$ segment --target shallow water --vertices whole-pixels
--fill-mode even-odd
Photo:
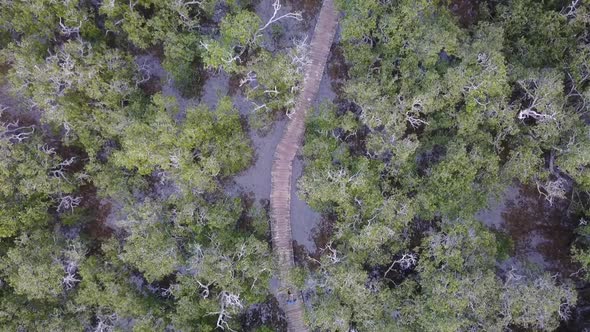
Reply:
[[[211,109],[215,108],[220,98],[230,95],[235,106],[241,115],[247,118],[255,106],[243,96],[242,91],[232,86],[233,77],[222,71],[208,73],[198,98],[185,98],[179,92],[170,76],[162,67],[159,58],[154,55],[149,54],[137,57],[136,62],[148,64],[152,76],[159,81],[160,89],[163,95],[175,97],[179,105],[178,120],[183,118],[187,108],[203,103]],[[264,207],[270,198],[271,184],[271,169],[275,149],[282,136],[287,120],[283,115],[274,124],[270,132],[264,135],[252,129],[248,129],[255,155],[253,164],[225,184],[225,193],[235,197],[244,194],[252,195]],[[264,31],[265,39],[263,46],[271,52],[292,47],[294,39],[308,38],[309,43],[321,4],[319,0],[283,0],[279,16],[290,12],[301,11],[304,20],[284,19],[274,24],[281,33],[273,35],[271,26]],[[303,171],[303,163],[298,154],[293,166],[293,180],[291,205],[293,238],[299,245],[303,245],[308,252],[312,253],[316,250],[313,237],[321,218],[320,214],[314,211],[302,200],[298,197],[296,184]],[[326,70],[314,106],[316,107],[326,100],[333,100],[337,98],[335,91],[337,70]],[[255,10],[263,22],[267,22],[273,14],[273,0],[261,0],[255,5]],[[108,220],[113,227],[115,227],[113,220]]]
[[[267,135],[263,136],[252,130],[249,132],[255,152],[255,162],[251,167],[234,177],[233,182],[228,189],[229,194],[235,195],[240,192],[253,193],[257,201],[270,200],[271,182],[271,168],[275,149],[281,138],[284,129],[287,122],[285,118],[276,122],[271,130]]]
[[[293,240],[297,242],[298,245],[303,245],[308,252],[312,253],[316,251],[316,246],[313,239],[314,233],[321,219],[321,215],[317,212],[311,209],[304,200],[299,197],[297,187],[298,178],[302,175],[304,165],[303,161],[300,157],[296,157],[293,163],[293,168],[291,194],[291,214],[292,232]]]
[[[141,65],[146,65],[152,78],[158,82],[160,88],[159,91],[165,96],[170,96],[175,98],[179,107],[179,117],[183,117],[187,108],[195,106],[201,103],[206,104],[210,109],[214,110],[220,98],[224,97],[230,93],[230,75],[221,70],[213,72],[201,72],[195,74],[207,74],[206,79],[198,98],[187,98],[183,96],[175,86],[175,83],[169,74],[162,66],[159,58],[152,54],[146,54],[137,57],[135,61]]]
[[[452,0],[448,6],[452,13],[457,16],[459,23],[464,27],[468,27],[476,23],[477,19],[478,11],[480,3],[480,0]]]
[[[291,12],[301,12],[302,16],[302,21],[291,18],[282,19],[267,28],[263,32],[264,37],[265,35],[263,46],[271,52],[291,47],[294,39],[302,39],[307,37],[307,42],[311,41],[311,38],[321,3],[321,1],[309,0],[284,0],[280,2],[282,6],[276,17]],[[274,0],[261,0],[255,7],[255,11],[264,23],[268,22],[274,12],[273,6]]]
[[[570,203],[566,200],[556,201],[551,205],[539,193],[536,188],[518,184],[510,187],[506,190],[501,200],[491,203],[489,209],[480,211],[475,217],[489,227],[508,235],[514,244],[514,255],[516,259],[525,264],[532,264],[552,272],[558,272],[567,277],[576,270],[570,259],[570,246],[575,237],[573,232],[576,225],[566,213]]]

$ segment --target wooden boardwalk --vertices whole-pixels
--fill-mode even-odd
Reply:
[[[276,149],[271,172],[271,195],[270,200],[272,221],[271,226],[273,246],[278,258],[279,278],[279,291],[278,298],[282,308],[286,313],[289,331],[293,332],[308,331],[304,321],[304,315],[303,300],[300,296],[300,292],[287,282],[290,269],[294,265],[290,213],[292,170],[292,163],[301,145],[305,127],[306,113],[311,108],[318,91],[337,26],[337,13],[334,6],[333,0],[324,0],[314,32],[310,46],[310,54],[311,62],[305,70],[303,89],[297,100],[295,111]],[[289,304],[286,303],[288,288],[297,298],[297,302]]]

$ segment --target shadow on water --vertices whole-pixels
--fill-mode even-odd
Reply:
[[[283,0],[281,3],[282,7],[278,14],[281,15],[291,12],[301,12],[303,19],[300,21],[290,18],[280,20],[263,31],[265,38],[263,45],[266,49],[272,52],[283,49],[293,47],[293,41],[306,38],[310,42],[321,4],[321,0]],[[256,12],[263,22],[267,22],[272,16],[274,11],[273,6],[274,0],[261,0],[255,7]]]
[[[533,187],[516,183],[506,190],[502,199],[491,204],[489,209],[480,211],[475,217],[492,229],[508,236],[511,240],[514,246],[513,258],[506,260],[503,265],[521,265],[535,267],[574,281],[578,292],[578,303],[569,320],[563,323],[557,331],[585,331],[590,328],[590,284],[577,275],[579,266],[571,261],[570,250],[575,237],[574,231],[578,223],[568,213],[570,201],[566,200],[558,200],[551,204]]]
[[[459,22],[462,26],[466,28],[476,23],[478,14],[480,0],[453,0],[449,3],[448,7],[453,14],[457,17]]]
[[[502,200],[491,204],[491,209],[479,211],[477,218],[489,227],[508,235],[514,245],[514,254],[515,258],[525,263],[533,264],[551,272],[559,272],[565,277],[577,270],[570,258],[570,247],[575,237],[574,231],[576,224],[568,215],[569,202],[565,200],[558,200],[551,204],[539,193],[535,187],[519,184],[515,184],[507,189]]]

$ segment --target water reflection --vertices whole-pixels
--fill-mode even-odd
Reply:
[[[513,256],[520,261],[536,265],[546,270],[554,272],[560,272],[564,277],[577,270],[570,260],[570,247],[575,236],[573,232],[576,226],[574,221],[568,216],[569,201],[559,200],[550,205],[539,193],[535,187],[519,184],[515,184],[507,189],[502,199],[492,203],[490,209],[480,211],[476,217],[489,227],[506,234],[514,242],[514,251]]]

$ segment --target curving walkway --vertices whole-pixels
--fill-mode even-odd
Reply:
[[[335,33],[337,24],[337,13],[334,6],[333,0],[324,0],[314,32],[310,46],[311,63],[306,67],[302,93],[298,97],[294,114],[291,117],[284,134],[276,149],[271,172],[271,194],[270,198],[271,214],[271,226],[273,247],[278,257],[279,279],[279,301],[287,317],[289,332],[308,331],[303,318],[304,312],[303,301],[298,292],[288,281],[288,275],[291,268],[294,264],[290,216],[292,164],[296,154],[300,148],[305,128],[306,113],[311,107],[318,90]],[[297,301],[290,304],[286,303],[288,289],[297,296]]]

